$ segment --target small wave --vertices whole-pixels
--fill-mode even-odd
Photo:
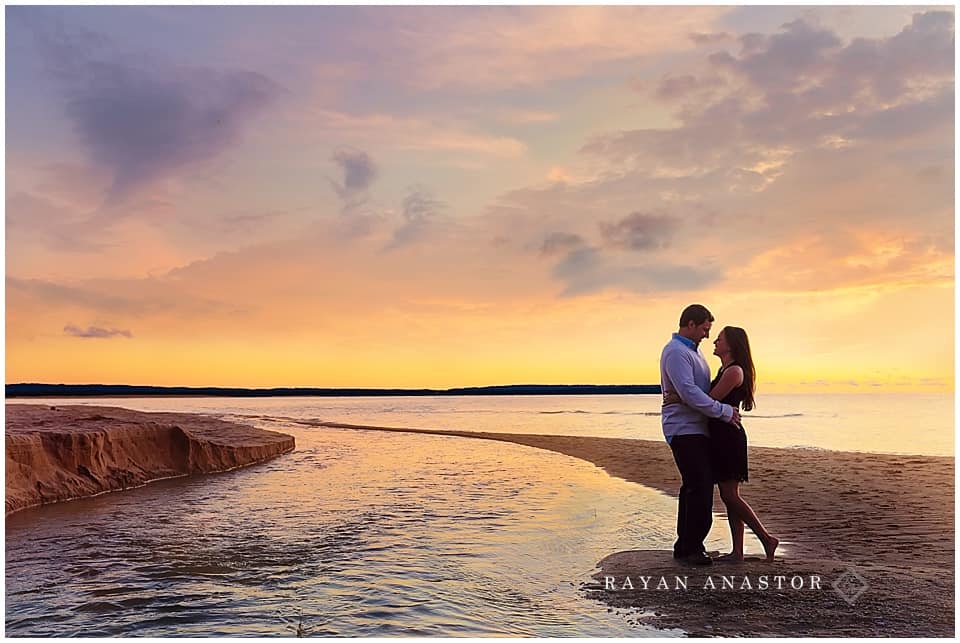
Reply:
[[[578,414],[601,415],[643,416],[657,417],[661,415],[660,411],[652,412],[613,411],[595,411],[573,410],[555,410],[553,411],[538,411],[537,414]]]
[[[114,611],[121,611],[125,608],[117,603],[102,601],[90,601],[92,602],[87,602],[73,608],[75,611],[82,612],[104,613]]]
[[[581,410],[557,410],[555,411],[539,411],[538,414],[563,414],[567,413],[574,414],[590,414],[590,412]]]

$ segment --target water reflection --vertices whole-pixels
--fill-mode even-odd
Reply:
[[[511,444],[449,437],[311,428],[262,422],[262,426],[294,434],[298,450],[270,462],[214,476],[164,480],[138,489],[29,510],[7,518],[6,629],[13,636],[148,636],[291,635],[301,620],[312,636],[617,636],[649,634],[583,596],[578,587],[602,557],[622,549],[670,547],[676,502],[657,492],[610,477],[592,465],[565,456]]]

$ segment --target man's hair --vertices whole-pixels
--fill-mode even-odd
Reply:
[[[713,316],[705,306],[698,304],[693,304],[686,307],[681,314],[679,324],[679,328],[684,328],[692,321],[698,326],[709,320],[711,322],[715,321]]]

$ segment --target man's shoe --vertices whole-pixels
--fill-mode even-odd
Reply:
[[[682,559],[685,563],[699,566],[706,565],[711,565],[714,560],[704,552],[698,552],[696,553],[690,554]]]

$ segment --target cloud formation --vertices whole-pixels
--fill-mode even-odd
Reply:
[[[676,126],[616,131],[593,136],[581,149],[585,162],[595,163],[594,178],[562,186],[515,191],[503,200],[503,211],[551,218],[548,228],[583,237],[584,246],[567,248],[552,274],[571,294],[603,287],[636,289],[645,280],[635,277],[628,254],[618,258],[611,250],[643,251],[656,265],[673,266],[678,256],[721,260],[727,266],[716,273],[742,288],[800,290],[880,283],[913,284],[941,282],[952,274],[953,15],[940,11],[915,15],[900,32],[885,38],[843,40],[830,30],[802,20],[791,21],[775,34],[745,34],[726,51],[666,72],[660,83],[643,87],[672,110]],[[631,202],[644,201],[644,214],[601,224],[598,239],[581,222],[621,209],[628,211]],[[864,233],[880,229],[901,243],[882,242],[896,256],[882,261],[863,246]],[[673,269],[661,274],[665,284],[716,284],[712,277],[697,274]],[[703,233],[679,235],[679,221]],[[541,251],[555,249],[541,238],[535,244]],[[649,213],[670,212],[670,218],[650,218]]]
[[[129,330],[109,329],[93,326],[89,326],[85,329],[69,324],[62,329],[66,335],[79,338],[96,338],[101,339],[105,338],[120,337],[132,338],[133,336]]]
[[[722,86],[726,83],[720,76],[697,77],[690,74],[676,76],[664,75],[656,89],[656,96],[663,101],[671,101],[688,97],[695,92],[700,92]]]
[[[552,232],[544,240],[540,250],[541,254],[548,256],[577,249],[585,244],[584,238],[577,234],[558,232]]]
[[[877,143],[898,135],[946,125],[953,120],[953,14],[947,10],[916,14],[910,24],[893,37],[878,39],[857,38],[846,44],[832,31],[803,20],[794,20],[772,35],[751,33],[739,37],[740,53],[715,52],[696,74],[666,75],[653,92],[654,97],[675,104],[675,115],[682,125],[671,129],[638,129],[600,135],[587,142],[582,151],[635,166],[639,160],[690,173],[716,168],[749,168],[765,162],[764,155],[774,147],[804,149],[832,141]],[[724,91],[700,91],[705,88],[724,87]]]
[[[701,300],[770,330],[760,346],[784,343],[783,360],[874,362],[875,346],[849,348],[862,337],[863,319],[884,319],[926,337],[938,322],[907,320],[909,310],[928,310],[930,320],[951,315],[943,303],[953,281],[953,17],[949,11],[926,12],[878,29],[873,11],[849,8],[848,31],[824,26],[816,9],[778,9],[775,23],[751,9],[655,8],[306,8],[269,14],[269,25],[222,19],[170,10],[166,34],[181,29],[188,44],[150,31],[151,13],[62,14],[76,24],[91,23],[191,62],[187,68],[117,51],[113,41],[73,28],[46,32],[59,101],[50,103],[27,32],[21,28],[7,65],[18,83],[8,130],[46,134],[19,137],[8,157],[8,339],[22,372],[33,372],[36,349],[48,341],[52,356],[66,343],[79,364],[85,351],[116,351],[115,368],[162,362],[170,346],[202,344],[222,376],[239,377],[236,360],[257,355],[262,380],[291,378],[279,365],[300,364],[303,379],[317,378],[316,354],[325,354],[338,383],[350,367],[363,382],[392,360],[404,374],[434,351],[427,377],[462,377],[450,356],[476,351],[461,363],[530,365],[582,354],[581,367],[632,360],[623,347],[657,351],[644,344],[674,322],[677,299]],[[221,67],[225,58],[241,69],[260,69],[296,90],[283,115],[250,138],[250,128],[278,94],[249,76]],[[122,222],[90,221],[110,189],[125,195]],[[138,342],[82,342],[63,338],[137,327]],[[932,348],[917,372],[953,373]],[[155,140],[125,135],[150,118],[161,123]],[[225,135],[202,132],[222,111],[226,114]],[[911,340],[897,353],[913,364],[920,349]],[[88,328],[62,329],[65,320],[90,320]],[[130,112],[112,124],[100,110]],[[63,108],[66,121],[45,112],[44,105]],[[252,154],[227,156],[242,141]],[[246,38],[263,26],[271,38]],[[852,359],[829,356],[841,345]],[[416,184],[427,178],[442,194]]]
[[[623,219],[614,223],[600,222],[600,227],[603,238],[610,246],[636,251],[644,251],[669,247],[672,236],[679,226],[679,222],[673,217],[662,214],[652,214],[641,212],[634,212]]]
[[[357,149],[349,148],[340,148],[334,152],[332,159],[340,168],[343,173],[343,180],[341,184],[335,186],[337,191],[340,196],[364,191],[370,186],[377,175],[377,169],[375,163],[367,153]]]
[[[378,169],[370,155],[361,150],[349,147],[341,147],[334,151],[331,159],[338,167],[342,174],[342,178],[340,182],[328,178],[331,187],[343,203],[342,212],[347,213],[354,211],[365,203],[369,197],[368,190],[378,175]]]
[[[707,31],[713,20],[728,10],[721,7],[698,7],[556,6],[552,7],[512,7],[508,10],[492,7],[427,7],[396,14],[395,31],[402,34],[395,46],[413,59],[412,64],[404,63],[403,74],[419,88],[433,89],[444,87],[476,92],[495,92],[510,88],[528,87],[580,77],[599,67],[668,51],[682,51],[696,46],[688,34]],[[385,69],[395,69],[399,61],[384,60]]]
[[[239,299],[227,301],[209,296],[204,288],[192,291],[177,280],[178,271],[172,271],[163,279],[146,278],[140,279],[89,279],[74,283],[65,283],[36,279],[24,279],[6,276],[7,297],[16,298],[16,305],[22,307],[39,307],[83,310],[92,314],[115,317],[146,318],[169,315],[171,319],[216,316],[230,317],[248,314],[251,310],[250,304]]]
[[[689,38],[698,45],[709,45],[717,43],[724,42],[731,40],[733,36],[726,32],[707,32],[705,33],[697,32],[689,34]]]
[[[63,102],[63,108],[91,160],[110,171],[113,176],[108,198],[116,201],[138,188],[175,173],[185,166],[217,157],[239,140],[243,131],[280,93],[279,87],[264,75],[250,71],[176,65],[135,53],[117,50],[105,36],[68,26],[53,12],[17,12],[17,16],[31,28],[36,45],[51,77],[56,80]]]
[[[423,187],[417,187],[405,197],[402,204],[401,215],[403,223],[394,231],[392,240],[385,249],[392,250],[415,241],[423,237],[431,225],[435,223],[442,215],[446,207],[445,203],[434,197],[430,191]]]

